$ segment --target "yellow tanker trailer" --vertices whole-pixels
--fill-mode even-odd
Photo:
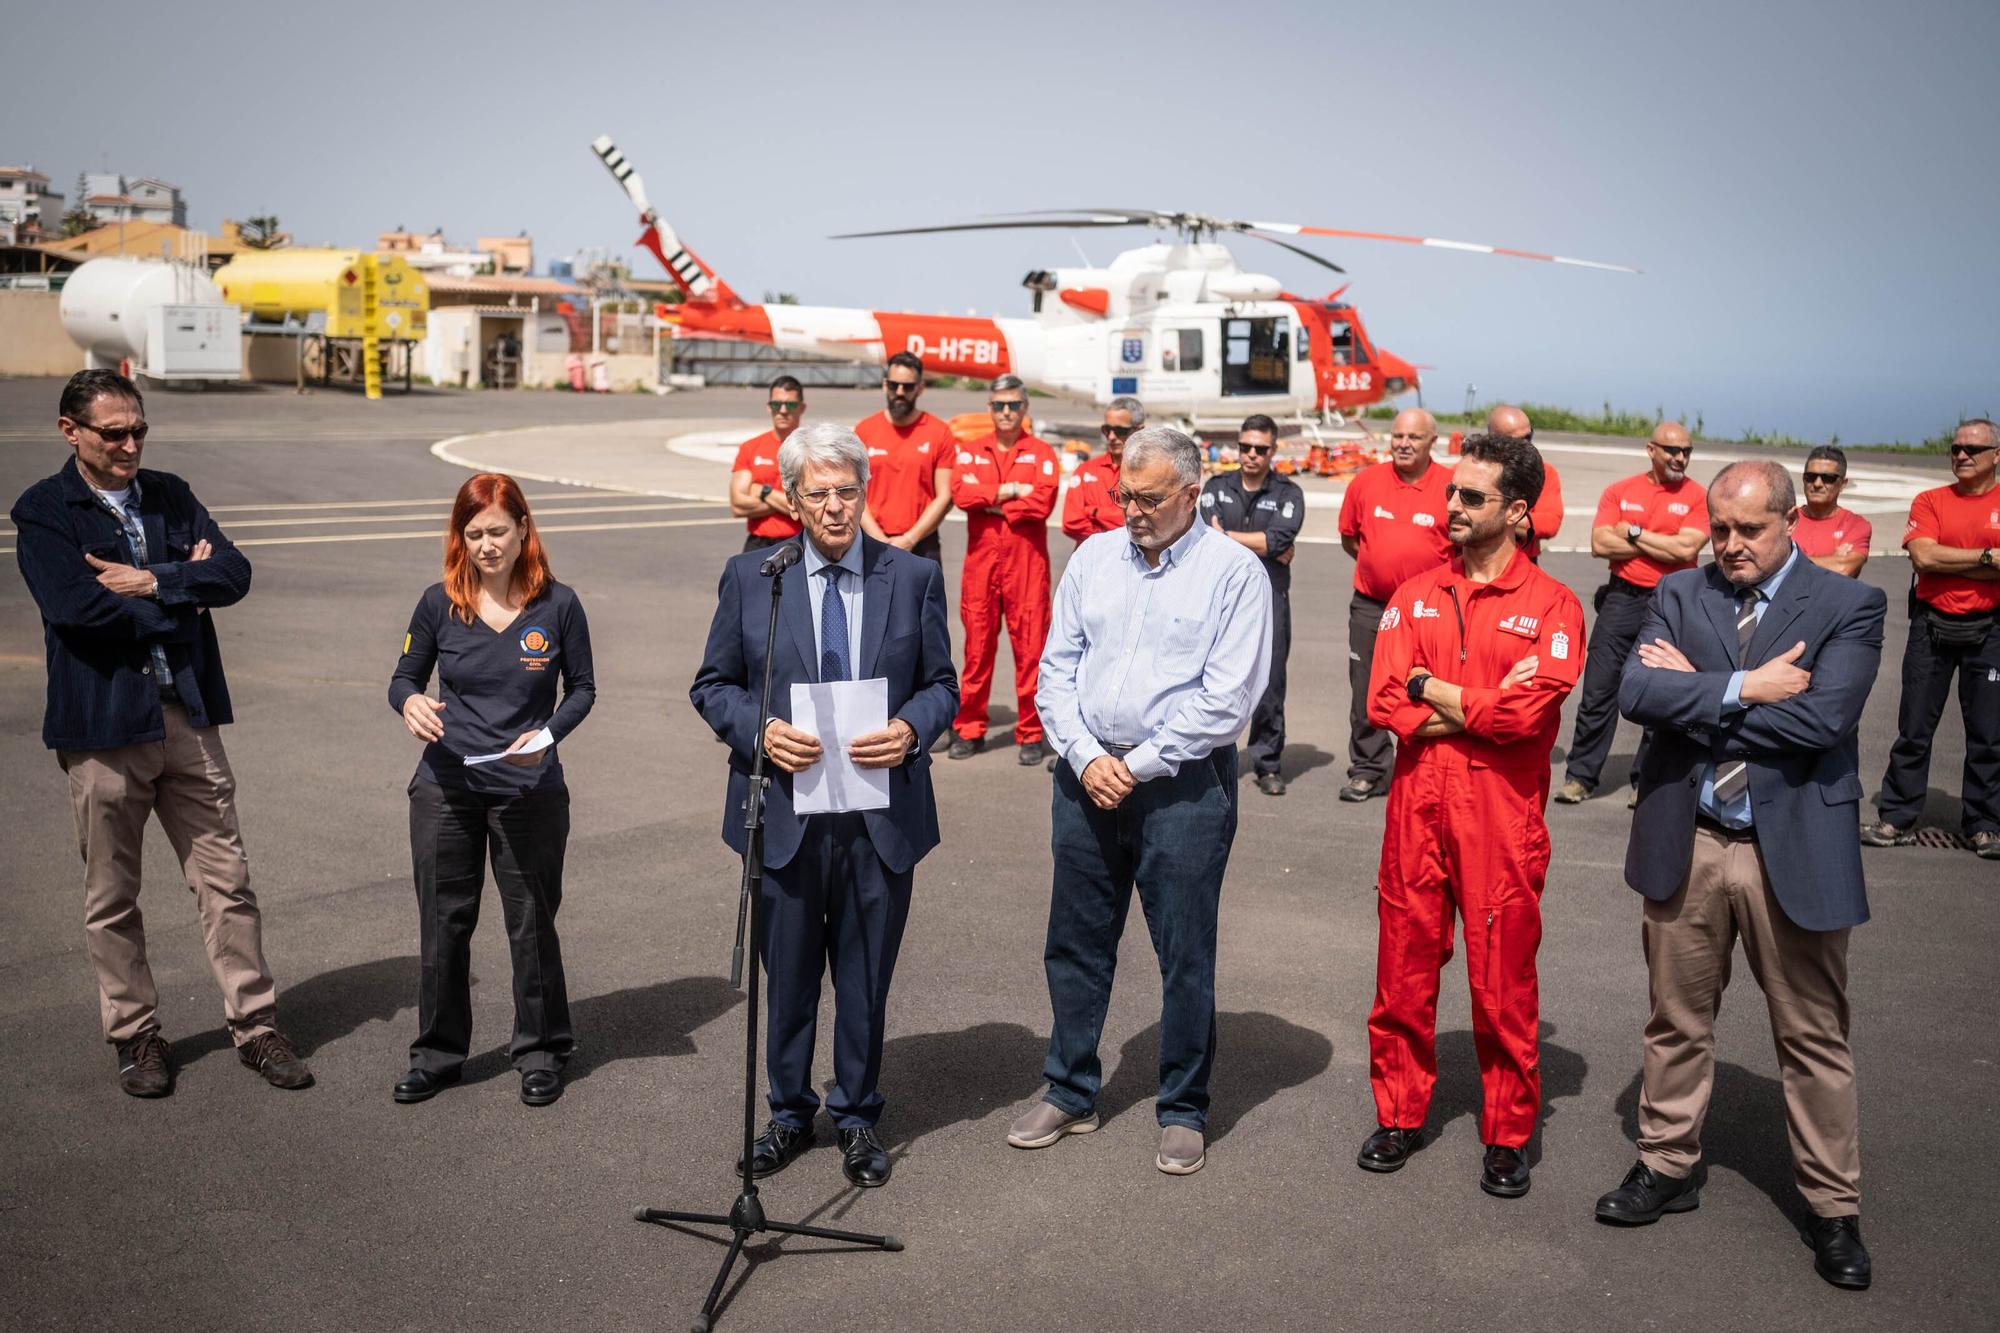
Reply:
[[[407,390],[414,344],[425,337],[429,299],[427,283],[401,257],[358,250],[285,248],[244,252],[216,272],[214,279],[228,301],[244,309],[246,332],[298,337],[301,373],[312,372],[324,383],[336,377],[361,380],[370,398],[379,397],[385,361],[399,363]]]

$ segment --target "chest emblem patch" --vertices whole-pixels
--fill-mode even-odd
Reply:
[[[1500,631],[1511,633],[1532,639],[1538,636],[1538,618],[1529,616],[1513,615],[1502,620],[1497,627]]]

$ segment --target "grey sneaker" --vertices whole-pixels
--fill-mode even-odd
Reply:
[[[1885,821],[1878,821],[1861,824],[1859,831],[1859,837],[1862,844],[1877,847],[1890,847],[1914,845],[1916,838],[1914,828],[1898,828]]]
[[[1976,855],[1984,859],[2000,860],[2000,832],[1989,830],[1982,830],[1971,835],[1969,840],[1971,848]]]
[[[1205,1163],[1205,1140],[1201,1131],[1178,1125],[1162,1126],[1160,1145],[1156,1159],[1156,1168],[1165,1174],[1188,1175],[1200,1170]]]
[[[1090,1133],[1099,1128],[1100,1121],[1095,1111],[1083,1116],[1072,1116],[1047,1101],[1039,1101],[1015,1121],[1005,1139],[1010,1145],[1022,1149],[1037,1149],[1050,1146],[1066,1135]]]

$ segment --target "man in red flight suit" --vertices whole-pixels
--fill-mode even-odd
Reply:
[[[998,635],[1004,617],[1014,661],[1018,716],[1015,731],[1020,766],[1040,765],[1048,756],[1036,703],[1038,669],[1051,618],[1047,521],[1053,510],[1062,475],[1056,452],[1047,442],[1025,432],[1027,397],[1023,380],[1011,373],[993,380],[989,402],[995,433],[959,447],[949,486],[951,501],[968,514],[968,535],[960,600],[965,642],[960,704],[948,757],[966,759],[984,750]]]
[[[1483,1087],[1481,1188],[1499,1197],[1519,1197],[1530,1189],[1526,1146],[1536,1127],[1540,1102],[1536,955],[1541,935],[1539,902],[1551,849],[1543,816],[1562,705],[1584,661],[1583,617],[1577,596],[1526,558],[1511,535],[1540,493],[1542,468],[1535,448],[1524,441],[1482,433],[1466,438],[1447,498],[1448,535],[1458,552],[1447,564],[1402,582],[1384,613],[1371,668],[1369,718],[1398,737],[1378,879],[1378,979],[1368,1030],[1378,1128],[1362,1145],[1357,1165],[1375,1172],[1395,1171],[1419,1148],[1436,1076],[1435,1017],[1440,971],[1453,952],[1454,911],[1463,919],[1474,1038]]]
[[[1062,532],[1078,544],[1100,532],[1119,530],[1125,527],[1125,513],[1116,500],[1124,443],[1131,433],[1145,424],[1146,413],[1141,401],[1134,397],[1122,396],[1114,398],[1105,410],[1100,430],[1107,452],[1089,459],[1077,468],[1063,504]]]
[[[951,466],[959,444],[947,424],[917,407],[924,386],[923,361],[910,352],[899,352],[887,359],[883,382],[887,409],[858,422],[854,430],[867,448],[869,467],[866,504],[859,524],[867,536],[942,564],[938,530],[951,506],[948,490]]]

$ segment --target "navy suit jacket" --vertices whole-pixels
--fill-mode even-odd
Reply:
[[[1639,798],[1624,868],[1628,884],[1651,900],[1664,901],[1680,891],[1689,873],[1703,765],[1715,759],[1746,759],[1753,822],[1771,889],[1788,918],[1803,929],[1821,931],[1856,926],[1869,918],[1856,828],[1862,791],[1857,772],[1857,727],[1880,660],[1886,599],[1878,588],[1818,567],[1801,554],[1765,612],[1741,663],[1735,621],[1735,591],[1715,564],[1671,574],[1659,583],[1638,642],[1668,641],[1694,665],[1694,673],[1646,667],[1635,652],[1624,666],[1618,703],[1625,717],[1654,730],[1638,776]],[[1788,700],[1724,713],[1722,697],[1734,670],[1762,665],[1802,641],[1807,646],[1795,665],[1812,673],[1809,688]]]
[[[863,536],[862,541],[863,604],[859,659],[854,665],[856,679],[887,678],[888,715],[905,721],[916,731],[916,754],[890,772],[890,807],[863,813],[870,841],[883,863],[894,873],[907,873],[939,840],[929,749],[958,710],[959,688],[951,653],[942,570],[937,563]],[[703,662],[689,693],[696,709],[729,748],[729,775],[723,825],[724,841],[741,855],[748,847],[744,819],[750,773],[766,722],[758,711],[770,610],[770,586],[758,571],[769,550],[740,553],[725,564]],[[791,685],[818,681],[819,656],[804,561],[785,570],[775,645],[770,715],[790,721]],[[772,779],[765,802],[765,866],[781,869],[798,853],[804,822],[792,809],[793,776],[767,761],[765,770]]]

